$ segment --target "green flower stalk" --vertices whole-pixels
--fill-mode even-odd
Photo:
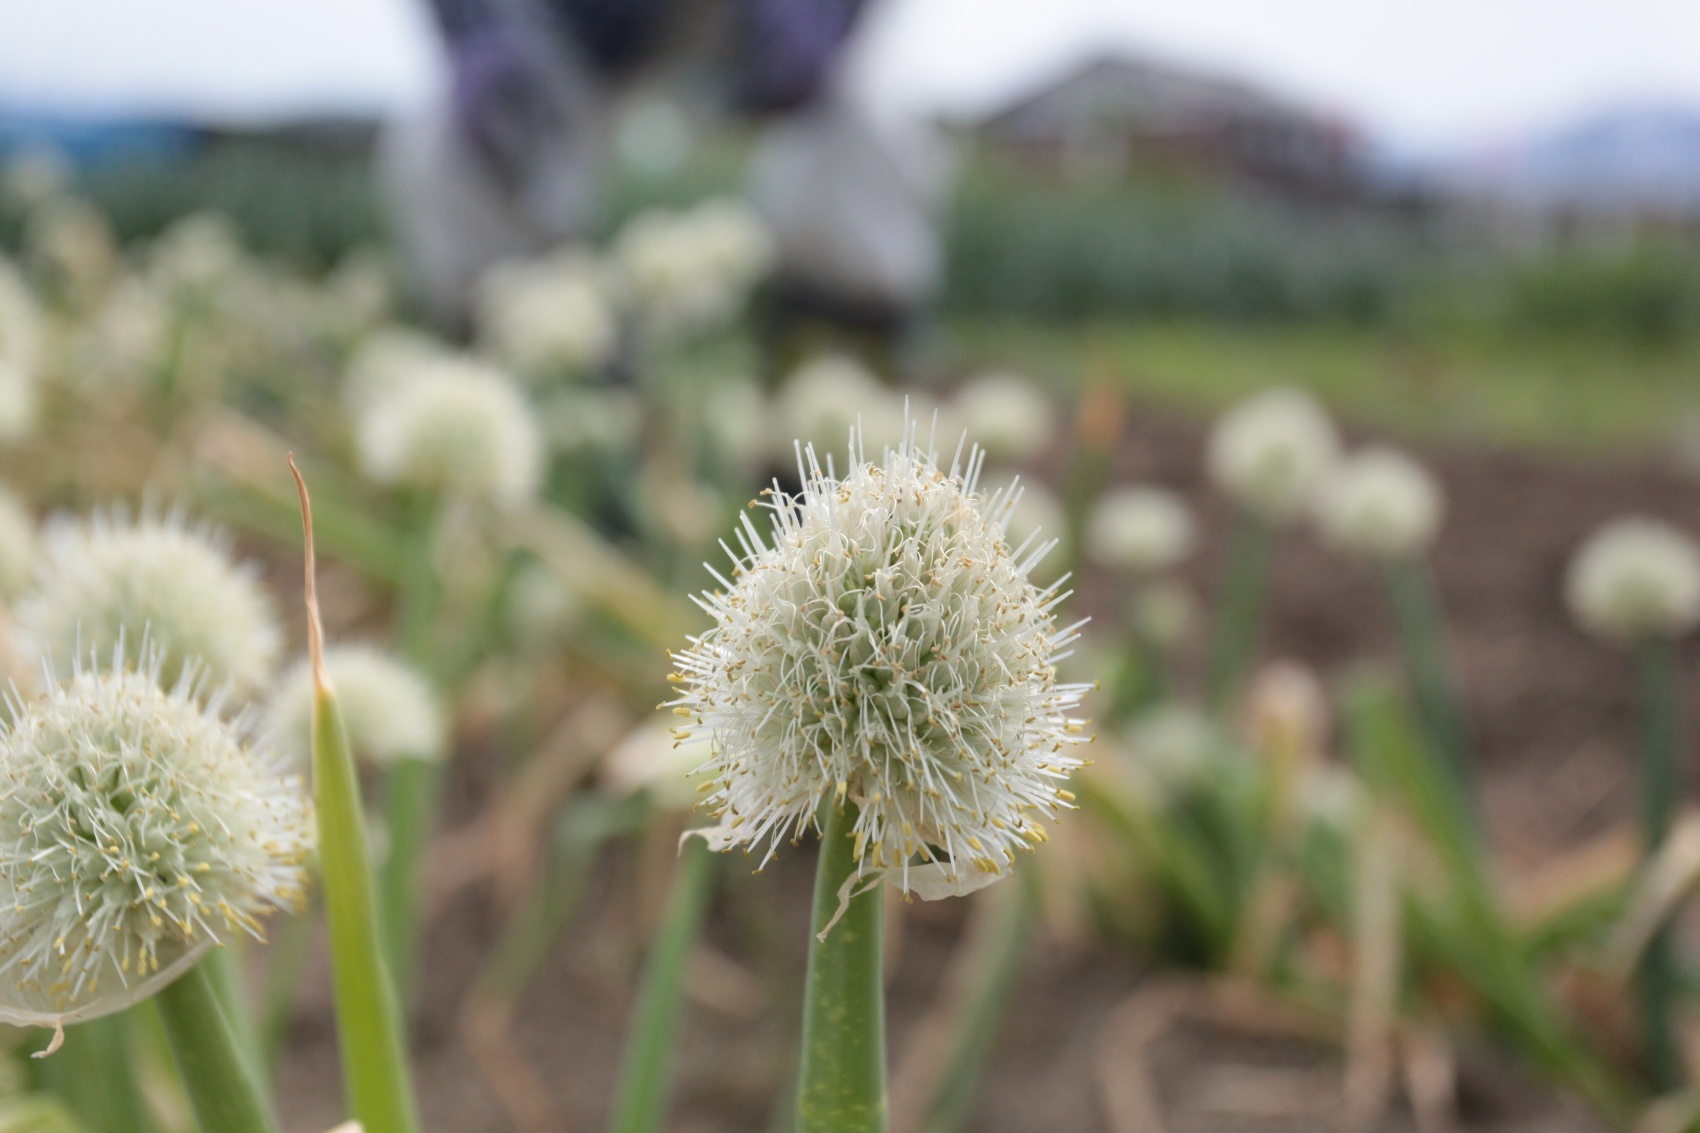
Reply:
[[[410,984],[417,903],[418,873],[435,808],[440,763],[447,745],[445,716],[430,685],[415,668],[372,646],[353,644],[326,648],[323,661],[336,690],[351,749],[358,763],[387,772],[390,847],[381,869],[380,895],[385,938],[391,968],[404,1001]],[[303,660],[284,676],[267,708],[268,727],[278,748],[304,767],[309,763],[315,693],[311,662]]]
[[[1054,663],[1079,628],[1056,626],[1059,583],[1040,590],[1027,574],[1052,545],[1031,537],[1012,549],[1003,534],[1015,497],[1001,490],[983,498],[977,485],[982,456],[976,449],[944,469],[909,434],[878,463],[868,461],[854,438],[843,478],[823,470],[812,449],[800,454],[801,495],[771,495],[772,531],[766,539],[745,514],[731,579],[701,598],[715,625],[674,657],[683,694],[669,704],[684,721],[677,738],[712,738],[704,798],[720,825],[702,834],[713,849],[754,845],[770,860],[780,842],[814,828],[821,834],[799,1100],[802,1133],[874,1131],[886,1125],[877,884],[882,880],[927,899],[966,894],[1009,875],[1017,853],[1046,841],[1040,820],[1073,807],[1064,780],[1082,762],[1070,749],[1084,738],[1084,722],[1071,717],[1087,686],[1058,684]]]
[[[1117,717],[1130,715],[1167,694],[1166,654],[1174,642],[1164,634],[1160,615],[1156,620],[1145,616],[1152,607],[1148,599],[1155,593],[1158,603],[1173,592],[1161,577],[1187,557],[1195,541],[1192,516],[1178,496],[1158,488],[1132,487],[1109,492],[1096,503],[1088,519],[1085,542],[1086,557],[1100,566],[1131,576],[1131,587],[1127,603],[1129,625],[1120,679],[1114,684],[1113,711]]]
[[[324,663],[323,633],[318,614],[311,510],[305,482],[290,460],[301,500],[305,545],[305,587],[310,661],[316,684],[312,717],[312,762],[325,906],[332,953],[333,987],[345,1085],[352,1113],[367,1133],[418,1133],[419,1125],[397,997],[383,949],[371,861],[367,847],[358,780],[340,707]]]
[[[665,1127],[676,1022],[690,955],[697,941],[713,880],[713,858],[706,846],[693,839],[684,845],[665,913],[648,957],[625,1051],[613,1115],[609,1126],[611,1133],[660,1133]]]
[[[1644,861],[1652,861],[1669,836],[1679,791],[1678,763],[1681,747],[1681,716],[1676,641],[1700,622],[1700,549],[1688,536],[1661,522],[1638,518],[1617,519],[1591,537],[1577,554],[1567,579],[1567,598],[1579,622],[1597,634],[1634,650],[1637,672],[1637,744],[1641,775],[1641,820]],[[1674,1022],[1679,977],[1668,923],[1655,933],[1644,952],[1636,977],[1645,1067],[1655,1087],[1664,1092],[1682,1085],[1681,1053]]]
[[[1217,612],[1208,661],[1207,696],[1213,707],[1225,707],[1239,695],[1254,657],[1276,531],[1299,515],[1335,461],[1338,443],[1328,416],[1307,393],[1277,388],[1250,399],[1226,414],[1211,434],[1206,455],[1208,473],[1218,486],[1237,503],[1240,511]]]
[[[1472,792],[1473,772],[1468,732],[1446,646],[1444,620],[1424,556],[1439,529],[1445,509],[1440,486],[1422,466],[1395,450],[1374,447],[1361,450],[1340,463],[1319,491],[1316,502],[1317,524],[1330,543],[1377,564],[1398,629],[1411,685],[1428,744],[1442,762],[1461,829],[1479,829]]]

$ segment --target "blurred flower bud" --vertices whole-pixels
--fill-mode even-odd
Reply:
[[[981,376],[963,385],[953,399],[954,414],[960,424],[994,460],[1021,463],[1029,461],[1042,453],[1051,440],[1056,424],[1056,412],[1050,400],[1027,379],[1009,373],[993,373]]]
[[[1087,551],[1090,557],[1101,565],[1149,574],[1175,566],[1191,552],[1194,536],[1192,516],[1178,495],[1156,488],[1124,488],[1107,493],[1096,503],[1088,520]]]
[[[1338,446],[1334,430],[1325,412],[1308,393],[1282,388],[1259,394],[1231,410],[1218,422],[1209,439],[1207,449],[1207,468],[1217,485],[1249,511],[1271,522],[1289,521],[1309,502],[1316,488],[1335,459]]]
[[[1573,559],[1567,580],[1566,597],[1578,621],[1589,630],[1614,641],[1629,642],[1645,638],[1681,636],[1700,621],[1700,550],[1688,535],[1661,521],[1636,516],[1612,521],[1589,538]]]
[[[1339,547],[1379,559],[1394,559],[1421,555],[1432,542],[1442,519],[1444,500],[1437,482],[1423,467],[1401,453],[1385,448],[1369,448],[1354,454],[1340,462],[1320,487],[1316,504],[1317,519],[1326,538]]]

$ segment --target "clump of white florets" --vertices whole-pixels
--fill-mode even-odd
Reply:
[[[18,605],[17,621],[21,642],[29,653],[63,665],[93,649],[104,655],[128,640],[132,645],[146,640],[158,654],[158,668],[166,684],[174,686],[191,667],[199,670],[212,686],[227,686],[240,697],[260,686],[272,674],[281,640],[272,603],[252,570],[234,561],[227,538],[207,527],[191,524],[181,512],[131,519],[115,511],[79,522],[62,520],[48,524],[32,590]]]
[[[503,373],[469,359],[447,356],[429,362],[422,371],[367,406],[359,423],[359,444],[364,470],[378,482],[444,492],[505,507],[525,503],[536,491],[541,477],[543,454],[540,432],[523,395]]]
[[[38,543],[34,519],[14,494],[0,487],[0,601],[12,602],[29,587],[33,577]]]
[[[480,336],[505,364],[526,375],[588,372],[601,364],[615,347],[618,326],[598,264],[580,252],[566,251],[536,261],[499,264],[480,282],[477,315]]]
[[[689,332],[710,327],[733,316],[751,289],[770,268],[775,251],[768,230],[747,206],[731,201],[709,201],[683,212],[648,211],[635,217],[618,234],[611,249],[616,277],[651,329],[667,332]]]
[[[324,665],[334,688],[351,749],[356,758],[383,766],[405,758],[436,760],[445,748],[445,722],[435,694],[417,671],[392,655],[371,646],[355,644],[331,647],[324,652]],[[280,680],[266,709],[266,735],[282,756],[298,767],[310,763],[315,684],[310,663],[304,658]]]
[[[1032,537],[1013,548],[1004,535],[1012,494],[978,492],[979,452],[942,469],[909,435],[879,463],[868,462],[853,439],[848,470],[841,478],[820,467],[811,448],[801,464],[802,494],[772,493],[772,533],[765,539],[745,514],[731,578],[701,600],[716,624],[675,657],[683,695],[670,704],[685,720],[678,737],[712,737],[706,804],[720,821],[710,844],[766,846],[766,854],[813,823],[820,803],[856,805],[855,854],[860,866],[926,898],[966,892],[1007,874],[1016,852],[1046,840],[1041,822],[1072,803],[1064,780],[1081,762],[1070,749],[1083,739],[1083,722],[1070,716],[1087,686],[1058,684],[1054,664],[1077,630],[1057,627],[1054,611],[1063,594],[1033,586],[1027,573],[1050,546]]]
[[[416,330],[399,326],[382,326],[373,331],[364,338],[348,362],[343,385],[343,400],[356,415],[362,415],[376,402],[394,393],[452,355],[438,340]]]
[[[1279,522],[1292,518],[1307,504],[1334,461],[1338,448],[1335,432],[1324,410],[1307,394],[1293,389],[1275,389],[1251,398],[1223,416],[1208,439],[1207,468],[1214,481],[1246,509],[1268,521]]]
[[[954,414],[968,433],[996,460],[1027,461],[1041,453],[1049,442],[1055,428],[1056,414],[1050,399],[1026,379],[1014,374],[990,373],[975,379],[960,387],[953,400]]]
[[[280,774],[251,746],[243,726],[202,705],[185,678],[169,693],[158,685],[156,667],[127,668],[117,657],[109,669],[85,669],[28,704],[14,705],[15,722],[0,744],[0,1019],[17,1024],[57,1025],[111,1013],[150,995],[194,963],[207,948],[239,934],[261,935],[260,917],[302,903],[313,836],[311,808],[298,778]]]
[[[1388,448],[1367,448],[1347,458],[1338,465],[1320,489],[1316,503],[1317,520],[1326,538],[1342,548],[1380,559],[1395,559],[1420,554],[1429,546],[1439,528],[1444,512],[1444,497],[1433,476],[1411,458]]]
[[[1614,520],[1592,536],[1578,552],[1568,573],[1566,597],[1576,617],[1586,628],[1613,640],[1629,642],[1648,638],[1680,636],[1700,622],[1700,547],[1686,534],[1665,523],[1639,516]]]
[[[1157,488],[1137,487],[1114,490],[1102,497],[1094,507],[1087,528],[1087,553],[1101,565],[1152,574],[1173,567],[1190,553],[1194,542],[1194,520],[1183,502],[1173,493]]]
[[[789,375],[778,397],[778,414],[784,434],[825,450],[841,446],[854,427],[870,442],[880,445],[896,443],[908,421],[904,403],[872,370],[854,358],[841,354],[826,354],[808,360]]]
[[[43,351],[43,319],[38,307],[21,277],[4,260],[0,260],[0,440],[13,440],[25,435],[34,424],[37,404],[37,386]]]

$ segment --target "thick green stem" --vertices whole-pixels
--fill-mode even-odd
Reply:
[[[826,804],[811,922],[812,934],[806,982],[798,1104],[797,1133],[884,1133],[887,1123],[882,944],[882,900],[877,884],[851,899],[842,917],[826,931],[839,908],[843,887],[854,882],[857,869],[853,831],[858,811],[850,802],[840,806]]]
[[[1636,654],[1639,708],[1637,722],[1641,778],[1641,820],[1643,847],[1649,861],[1669,836],[1680,791],[1678,763],[1681,740],[1679,673],[1674,643],[1667,639],[1649,639],[1639,644]],[[1646,947],[1637,977],[1644,1059],[1653,1085],[1663,1093],[1682,1085],[1681,1057],[1674,1022],[1678,986],[1676,956],[1668,923],[1660,928]]]
[[[923,1129],[928,1133],[956,1133],[965,1126],[973,1110],[975,1094],[1000,1023],[1018,977],[1038,899],[1038,874],[1031,868],[1018,868],[1016,882],[979,895],[980,902],[993,902],[986,931],[975,941],[944,1067],[927,1108]]]
[[[334,999],[345,1083],[352,1115],[368,1133],[417,1133],[419,1125],[393,981],[384,954],[358,782],[341,715],[333,694],[326,688],[316,693],[313,726],[313,773],[326,916],[331,948]]]
[[[386,806],[389,840],[380,887],[381,916],[384,942],[399,1002],[404,1005],[410,1002],[416,956],[421,882],[421,866],[434,824],[440,795],[441,769],[436,761],[404,757],[390,768],[387,779]]]
[[[1208,663],[1206,689],[1209,705],[1219,709],[1228,707],[1239,694],[1256,649],[1277,529],[1269,521],[1244,511],[1237,519],[1216,611]]]
[[[90,1133],[143,1133],[156,1127],[144,1099],[130,1055],[127,1013],[90,1020],[67,1029],[62,1048],[53,1056],[32,1064],[42,1083],[60,1097],[81,1128]]]
[[[700,838],[691,838],[684,844],[664,918],[653,941],[624,1054],[620,1082],[610,1126],[611,1133],[659,1133],[663,1129],[669,1098],[669,1085],[677,1017],[689,959],[698,938],[713,879],[713,855]]]
[[[224,947],[213,950],[199,963],[219,997],[220,1006],[229,1024],[244,1058],[261,1089],[269,1089],[269,1065],[263,1057],[259,1033],[244,984],[243,963],[243,943],[239,940],[234,940]]]
[[[156,1001],[177,1064],[202,1133],[276,1133],[276,1121],[225,1014],[204,965],[198,965],[160,991]]]
[[[391,767],[386,781],[386,812],[389,828],[389,844],[380,881],[380,917],[383,941],[399,1004],[405,1006],[410,1001],[416,945],[421,863],[435,823],[441,777],[440,769],[431,761],[404,757]],[[410,513],[396,603],[394,634],[401,656],[433,681],[442,677],[434,644],[439,589],[434,560],[441,505],[434,493],[420,493],[408,501]]]
[[[1458,699],[1443,635],[1444,622],[1431,579],[1419,558],[1404,558],[1384,564],[1383,579],[1399,630],[1409,677],[1430,746],[1441,762],[1460,826],[1479,836],[1480,824],[1472,794],[1473,773],[1467,727]]]

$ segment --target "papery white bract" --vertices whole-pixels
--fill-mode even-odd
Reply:
[[[17,607],[17,625],[25,652],[62,666],[92,650],[104,656],[125,641],[136,644],[146,640],[156,650],[163,681],[173,686],[192,665],[213,685],[227,685],[240,697],[258,687],[273,671],[281,641],[272,602],[251,571],[233,561],[227,539],[207,527],[191,525],[180,512],[132,520],[119,513],[98,514],[83,522],[57,521],[47,527],[33,591]]]
[[[1083,722],[1070,716],[1088,686],[1058,684],[1054,665],[1079,628],[1056,626],[1060,583],[1039,590],[1027,574],[1050,547],[1033,536],[1012,549],[1004,530],[1015,493],[978,493],[979,451],[944,468],[909,435],[879,463],[868,462],[853,438],[848,472],[841,478],[819,464],[812,448],[800,455],[801,495],[774,492],[764,504],[773,517],[767,540],[745,513],[731,578],[699,602],[716,624],[674,657],[684,695],[670,704],[685,720],[679,738],[712,736],[712,754],[701,770],[713,782],[705,803],[720,822],[710,844],[755,846],[770,858],[780,841],[810,827],[821,804],[856,803],[855,852],[861,872],[883,872],[892,883],[928,898],[966,892],[1006,875],[1017,851],[1045,841],[1044,819],[1072,805],[1064,780],[1082,762],[1070,749],[1084,739]]]
[[[260,937],[260,917],[302,904],[313,839],[312,809],[299,779],[275,772],[247,740],[244,723],[220,718],[216,705],[202,706],[188,676],[169,692],[159,687],[157,664],[127,667],[115,653],[111,667],[84,669],[31,702],[14,706],[15,724],[0,742],[0,1019],[17,1024],[61,1025],[117,1011],[152,994],[194,963],[210,947],[239,933]]]

